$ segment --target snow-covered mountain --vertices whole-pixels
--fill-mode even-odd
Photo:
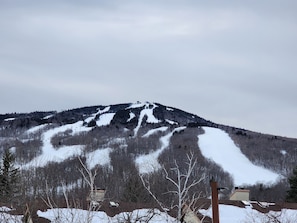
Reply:
[[[10,114],[0,115],[0,144],[1,152],[8,148],[15,154],[17,165],[30,179],[30,183],[23,186],[27,194],[38,194],[44,187],[40,182],[47,182],[58,193],[62,181],[74,192],[84,187],[78,168],[78,157],[82,158],[89,169],[98,168],[99,173],[96,182],[99,188],[108,188],[108,195],[118,200],[124,199],[126,190],[131,180],[139,174],[148,174],[157,179],[153,187],[158,188],[160,194],[168,186],[164,181],[161,171],[163,167],[172,167],[175,162],[184,169],[186,154],[194,153],[198,162],[196,175],[202,174],[206,176],[203,187],[206,195],[209,191],[208,183],[210,178],[214,178],[221,184],[231,189],[235,186],[248,187],[252,189],[251,196],[257,199],[279,200],[283,199],[287,185],[286,179],[296,164],[297,156],[297,140],[283,137],[262,134],[238,128],[217,124],[176,108],[148,102],[142,102],[103,106],[96,106],[73,109],[61,112],[36,112],[25,114]],[[274,196],[276,190],[283,190],[278,192],[278,196]]]

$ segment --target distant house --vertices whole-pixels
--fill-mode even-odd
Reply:
[[[105,189],[95,189],[92,191],[90,191],[89,195],[87,199],[87,200],[92,202],[96,202],[100,203],[100,202],[104,201],[105,191]]]
[[[241,188],[235,188],[232,194],[231,194],[229,199],[231,200],[244,201],[249,201],[249,198],[250,190]]]

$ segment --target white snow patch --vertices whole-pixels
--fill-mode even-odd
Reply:
[[[8,150],[12,153],[15,154],[16,152],[16,147],[12,147]]]
[[[54,116],[55,115],[50,115],[46,116],[42,119],[45,119],[43,120],[48,119]]]
[[[96,114],[102,114],[108,112],[110,110],[110,106],[108,106],[104,108],[101,110],[102,109],[98,109],[98,113]]]
[[[4,121],[12,121],[16,119],[14,118],[6,118],[8,119],[4,119]]]
[[[173,133],[178,132],[186,128],[187,127],[178,127],[168,134],[160,138],[161,146],[159,149],[149,154],[143,155],[140,156],[136,158],[135,162],[140,174],[147,174],[152,173],[160,169],[162,167],[161,166],[158,161],[158,158],[161,153],[169,146],[170,138],[172,137]]]
[[[23,223],[23,219],[22,221],[23,215],[14,215],[6,213],[1,213],[0,216],[0,222],[3,223]]]
[[[169,120],[170,119],[165,119],[165,121],[172,125],[179,124],[177,122]]]
[[[86,162],[89,169],[93,169],[96,165],[100,165],[102,166],[106,165],[110,165],[110,152],[113,150],[110,148],[106,148],[102,149],[99,149],[94,151],[87,154],[86,158]]]
[[[86,118],[84,121],[88,123],[93,120],[96,116],[107,112],[110,110],[110,106],[108,106],[104,108],[101,110],[100,108],[96,109],[98,110],[98,112],[91,115],[89,116],[91,117]]]
[[[147,133],[142,136],[143,137],[148,137],[159,132],[163,132],[167,130],[169,128],[165,126],[163,127],[161,127],[154,129],[149,130]]]
[[[142,120],[143,122],[144,117],[148,117],[147,118],[146,122],[149,123],[158,123],[161,121],[157,119],[156,119],[153,114],[153,109],[158,106],[154,105],[154,103],[152,108],[149,108],[150,104],[145,104],[145,108],[140,112],[140,114],[137,126],[136,127],[134,130],[134,136],[135,138],[141,126]]]
[[[14,210],[5,206],[1,206],[3,207],[0,207],[0,212],[8,212]]]
[[[137,108],[145,106],[147,103],[140,102],[136,102],[136,103],[129,104],[131,105],[127,107],[126,110],[133,108]]]
[[[247,206],[244,208],[237,207],[235,206],[219,204],[219,211],[220,223],[228,223],[251,222],[259,223],[264,222],[271,222],[271,217],[274,216],[278,221],[276,222],[294,222],[297,218],[297,210],[285,209],[280,210],[282,211],[270,211],[270,212],[265,214],[265,213],[258,212],[257,210],[251,208],[251,206]],[[210,217],[212,217],[212,209],[210,205],[210,208],[206,210],[204,209],[200,209],[199,211],[202,215]]]
[[[282,150],[279,152],[283,155],[286,155],[287,153],[287,151],[286,150]]]
[[[131,111],[129,114],[129,119],[126,121],[129,122],[135,117],[137,116],[133,113]]]
[[[64,132],[67,130],[71,130],[71,135],[78,134],[81,132],[88,131],[92,128],[90,128],[83,126],[83,122],[79,120],[79,122],[72,124],[65,125],[55,128],[49,130],[43,133],[42,136],[43,145],[42,148],[42,153],[40,156],[36,157],[28,163],[22,166],[22,168],[38,167],[42,167],[46,165],[50,162],[61,162],[71,157],[80,155],[84,146],[81,145],[65,146],[58,148],[59,149],[54,148],[51,142],[52,137],[59,133]]]
[[[80,187],[80,185],[82,185],[83,180],[81,179],[77,179],[76,182],[68,183],[69,184],[62,183],[62,185],[57,187],[57,189],[56,189],[58,194],[64,194],[62,193],[67,192],[75,189],[76,188]]]
[[[267,183],[265,184],[275,183],[281,176],[271,171],[259,166],[254,165],[240,150],[234,143],[227,133],[221,130],[216,128],[204,127],[205,134],[198,136],[198,144],[203,156],[207,158],[212,160],[223,168],[227,172],[231,174],[234,180],[235,185],[238,186],[247,184],[251,185],[259,183]]]
[[[170,111],[174,111],[174,109],[169,107],[166,107],[166,110]]]
[[[163,222],[172,223],[177,221],[167,214],[156,209],[155,208],[152,214],[151,209],[138,209],[131,212],[123,212],[113,217],[109,217],[105,212],[99,211],[93,211],[89,212],[89,214],[87,210],[75,209],[71,209],[62,208],[58,209],[49,209],[43,212],[39,210],[37,212],[37,216],[45,218],[49,220],[53,223],[63,222],[65,223],[80,222],[99,223],[97,222],[104,223],[111,223],[126,222],[129,217],[131,222],[142,222],[159,223]],[[141,217],[141,220],[137,219],[137,218]]]
[[[47,126],[51,125],[49,124],[41,124],[43,125],[39,125],[31,128],[27,130],[27,132],[28,134],[35,133],[41,130]]]
[[[72,157],[80,155],[83,149],[83,146],[79,145],[75,145],[73,146],[68,146],[62,147],[56,150],[56,149],[48,147],[43,150],[43,154],[37,157],[36,157],[28,163],[22,166],[22,168],[41,167],[45,167],[48,163],[53,162],[62,162],[67,159]]]
[[[99,120],[96,122],[97,126],[104,126],[109,125],[113,118],[115,114],[116,113],[107,113],[100,115]]]

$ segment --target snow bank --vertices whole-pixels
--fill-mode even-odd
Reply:
[[[276,222],[294,222],[297,218],[297,210],[283,209],[280,211],[269,211],[271,212],[265,214],[257,211],[253,209],[249,206],[247,206],[244,208],[237,207],[235,206],[219,204],[219,213],[220,223],[255,223],[272,222],[272,219],[277,220],[275,219],[279,220]],[[210,206],[210,208],[206,210],[202,209],[198,211],[203,215],[207,216],[212,217],[212,209]]]
[[[247,184],[252,185],[258,183],[264,183],[266,184],[275,183],[281,176],[269,170],[259,166],[254,165],[240,150],[234,143],[227,133],[221,130],[216,128],[204,127],[205,134],[198,136],[198,144],[203,156],[207,158],[212,160],[223,168],[227,172],[233,177],[235,186],[238,186]]]
[[[77,209],[50,209],[44,212],[38,211],[37,213],[39,217],[42,217],[47,219],[54,223],[62,222],[67,223],[83,223],[87,222],[92,223],[107,223],[130,222],[146,222],[149,220],[150,223],[159,223],[163,222],[172,223],[176,220],[165,213],[155,209],[153,211],[150,209],[143,209],[135,210],[132,212],[124,212],[119,214],[112,217],[107,216],[105,212],[98,211],[94,212],[89,212],[85,210]]]

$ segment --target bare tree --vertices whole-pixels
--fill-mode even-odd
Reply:
[[[117,221],[123,223],[121,222],[128,223],[149,223],[156,215],[160,215],[159,210],[153,209],[149,209],[147,210],[143,211],[142,209],[141,214],[139,210],[137,210],[130,212],[124,212],[117,216]]]
[[[197,163],[197,159],[194,158],[194,153],[189,153],[191,154],[187,154],[187,161],[186,163],[187,167],[185,171],[182,171],[176,160],[174,162],[175,166],[169,169],[168,172],[163,166],[163,170],[165,173],[165,178],[173,185],[173,189],[167,192],[174,195],[177,203],[173,204],[170,208],[177,208],[177,215],[176,220],[181,221],[184,213],[186,213],[190,210],[195,210],[195,205],[198,200],[201,196],[201,192],[197,193],[192,191],[193,187],[201,182],[206,178],[203,173],[198,180],[192,177],[193,170],[196,168]],[[149,181],[145,180],[144,175],[140,175],[141,179],[144,186],[155,200],[166,213],[167,209],[165,207],[153,193],[150,188]],[[170,176],[169,171],[172,172],[175,177]]]
[[[95,183],[95,179],[97,175],[98,171],[98,169],[94,169],[94,171],[93,171],[87,167],[88,166],[84,163],[83,162],[79,156],[78,158],[80,163],[82,167],[82,168],[79,169],[79,171],[83,177],[84,181],[87,183],[90,188],[90,191],[93,192],[96,188]],[[92,199],[90,199],[90,202],[92,202]]]
[[[82,176],[84,181],[86,182],[90,189],[89,206],[86,215],[80,215],[80,212],[75,209],[80,209],[75,200],[71,201],[69,198],[68,192],[72,189],[68,189],[66,184],[62,182],[61,187],[64,198],[68,211],[66,212],[62,210],[60,211],[58,206],[55,202],[51,193],[51,189],[46,182],[46,197],[42,199],[47,206],[51,209],[55,209],[54,213],[55,215],[55,222],[64,221],[62,220],[68,218],[69,222],[80,222],[87,223],[92,222],[94,211],[99,210],[101,204],[97,202],[92,195],[96,188],[95,183],[95,179],[98,173],[98,169],[94,169],[93,171],[89,168],[87,166],[80,158],[78,158],[82,168],[78,169]]]

